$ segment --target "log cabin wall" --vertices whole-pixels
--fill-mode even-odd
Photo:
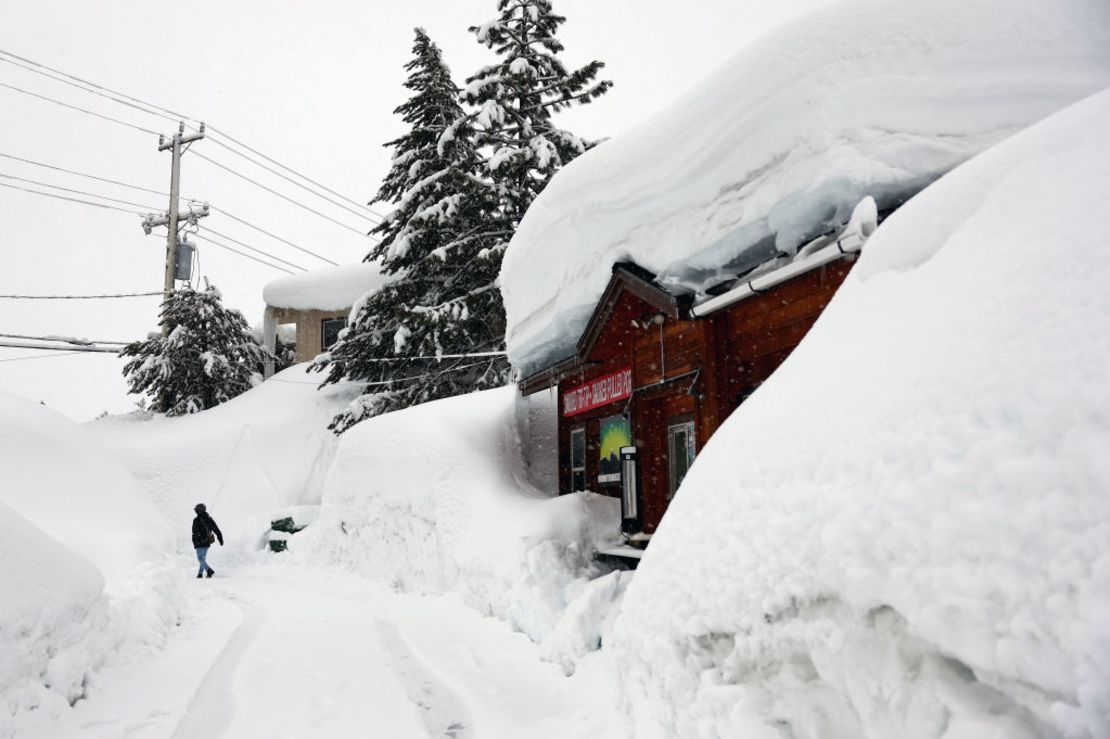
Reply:
[[[562,379],[558,384],[559,442],[559,470],[560,492],[572,492],[570,435],[573,430],[584,426],[586,431],[586,488],[593,491],[616,496],[620,494],[620,483],[604,484],[598,483],[601,420],[625,411],[628,401],[624,399],[572,416],[565,416],[564,398],[567,391],[630,366],[632,362],[632,349],[642,330],[633,326],[633,322],[654,315],[654,309],[644,301],[628,293],[622,293],[607,317],[605,325],[588,359],[589,364],[577,372]],[[633,386],[637,382],[633,371]]]
[[[712,315],[722,339],[717,343],[718,351],[719,381],[721,385],[720,407],[724,416],[731,412],[778,368],[809,331],[846,277],[852,265],[852,260],[844,259],[800,276],[778,286],[765,294],[756,296]]]
[[[723,420],[780,365],[805,336],[847,275],[854,260],[847,257],[700,319],[662,315],[659,309],[628,291],[619,292],[611,305],[601,306],[595,320],[603,323],[580,367],[558,381],[559,492],[572,492],[571,433],[580,427],[586,431],[585,489],[619,497],[620,484],[598,482],[601,420],[626,411],[630,416],[632,440],[639,452],[641,476],[641,516],[645,533],[653,534],[669,505],[671,488],[668,430],[672,425],[692,421],[694,426],[695,451],[699,453]],[[566,393],[598,378],[631,367],[633,395],[571,416],[564,415]]]

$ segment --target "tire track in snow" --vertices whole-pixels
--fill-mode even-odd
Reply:
[[[206,673],[172,735],[172,739],[212,739],[223,735],[230,725],[235,713],[235,703],[232,684],[239,664],[256,635],[265,616],[261,609],[247,602],[240,602],[234,594],[225,592],[225,597],[238,608],[243,615],[243,623],[235,630],[217,659]]]
[[[378,620],[377,626],[383,648],[392,660],[397,680],[418,711],[419,717],[431,739],[474,739],[471,719],[465,705],[458,695],[437,678],[406,645],[394,624]]]

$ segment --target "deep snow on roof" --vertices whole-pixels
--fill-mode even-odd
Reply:
[[[267,306],[294,309],[341,310],[350,309],[361,296],[378,291],[388,280],[377,263],[357,263],[324,268],[277,279],[267,284],[264,289],[264,299]]]
[[[864,195],[874,196],[881,210],[889,210],[956,165],[1033,122],[1110,83],[1110,5],[1103,0],[940,0],[929,2],[862,0],[836,4],[786,25],[750,45],[660,115],[592,149],[562,170],[529,209],[506,254],[500,280],[508,317],[507,338],[510,360],[526,375],[571,352],[617,261],[632,261],[658,275],[659,282],[675,291],[696,291],[780,255],[844,222]]]

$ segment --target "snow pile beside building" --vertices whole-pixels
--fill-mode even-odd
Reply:
[[[524,467],[517,424],[516,389],[508,387],[433,402],[366,420],[344,434],[324,490],[322,512],[317,522],[290,542],[290,549],[315,560],[341,564],[407,591],[458,594],[475,609],[506,619],[538,642],[551,632],[568,601],[597,570],[591,559],[597,542],[616,534],[619,523],[618,501],[587,493],[553,498],[531,486]]]
[[[97,686],[96,671],[121,651],[159,645],[180,616],[182,605],[179,573],[171,571],[168,555],[172,539],[165,521],[145,499],[126,470],[110,459],[93,435],[60,414],[24,399],[0,393],[0,660],[0,736],[20,735],[52,719]]]
[[[641,736],[758,737],[1110,737],[1110,385],[1105,378],[1110,362],[1110,251],[1104,247],[1110,227],[1110,89],[1053,116],[968,162],[921,193],[878,228],[854,271],[809,335],[774,376],[726,422],[698,457],[644,558],[616,623],[613,645],[630,710]]]
[[[874,196],[881,210],[890,209],[949,169],[1025,126],[1110,83],[1110,6],[1103,0],[939,0],[935,2],[866,0],[838,3],[778,29],[742,51],[700,85],[655,118],[596,147],[561,170],[530,208],[505,255],[501,279],[507,314],[509,359],[527,374],[570,354],[617,261],[629,260],[654,273],[662,284],[680,292],[698,291],[786,252],[843,222],[865,194]]]
[[[357,263],[317,269],[304,273],[276,279],[265,286],[263,296],[267,306],[303,310],[322,310],[327,311],[348,309],[365,294],[378,291],[386,284],[388,277],[382,273],[379,265],[375,263]]]
[[[306,373],[306,365],[295,365],[227,403],[201,413],[173,419],[138,415],[110,418],[94,422],[90,426],[131,472],[145,492],[172,525],[178,550],[191,550],[190,527],[195,503],[204,502],[224,533],[227,546],[237,554],[246,554],[263,546],[273,513],[289,506],[319,503],[325,476],[337,445],[336,437],[326,428],[332,417],[359,395],[359,386],[343,382],[318,391],[319,375]]]

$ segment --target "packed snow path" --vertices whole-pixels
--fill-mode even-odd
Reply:
[[[538,661],[533,643],[498,621],[482,616],[451,598],[402,595],[354,576],[272,564],[220,569],[215,578],[195,581],[193,611],[163,651],[105,669],[72,715],[73,726],[53,727],[41,736],[137,737],[186,739],[304,737],[350,737],[484,739],[491,737],[611,737],[614,717],[607,690],[583,676],[567,679],[557,667]]]

